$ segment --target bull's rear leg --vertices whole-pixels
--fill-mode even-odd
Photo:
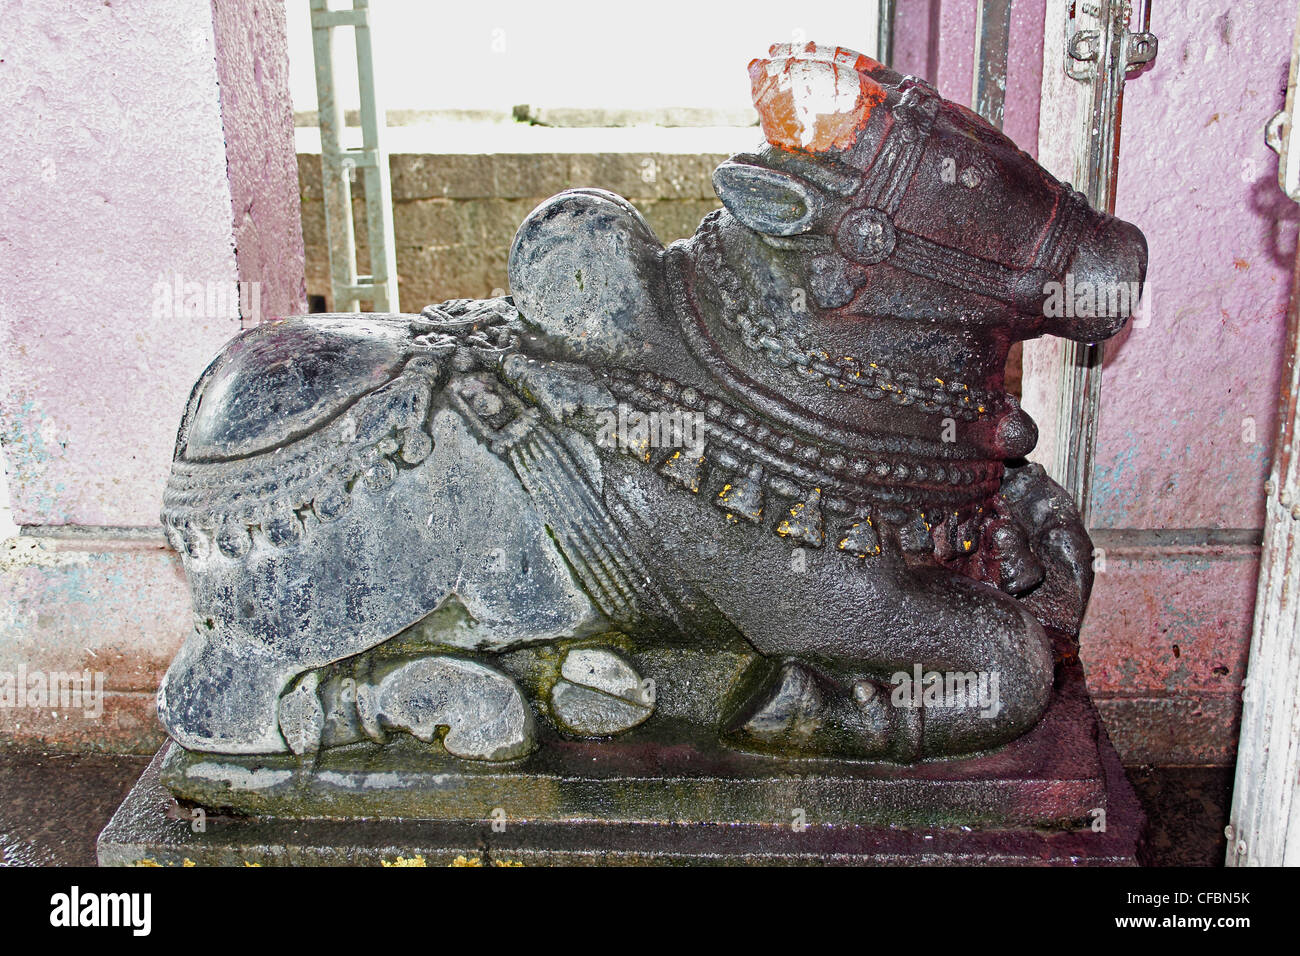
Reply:
[[[333,667],[368,653],[445,606],[453,594],[484,631],[445,636],[454,661],[513,646],[558,639],[590,628],[601,616],[583,592],[511,469],[470,432],[457,412],[441,407],[432,413],[430,451],[418,467],[404,468],[377,487],[358,480],[338,512],[319,507],[300,519],[294,537],[276,542],[260,529],[234,555],[211,545],[186,557],[198,625],[169,668],[159,693],[159,716],[173,739],[189,750],[231,754],[267,754],[313,750],[313,739],[328,741],[332,706],[297,683],[307,675],[328,691]],[[439,659],[374,676],[372,730],[402,729],[427,739],[446,726],[448,750],[461,746],[467,756],[517,755],[531,738],[521,717],[510,731],[462,746],[467,730],[452,734],[449,720],[428,723],[458,700],[466,714],[475,714],[475,695],[447,690],[454,677],[511,713],[519,713],[511,693],[487,673]],[[410,708],[398,708],[399,686],[410,692]],[[490,708],[479,715],[484,722],[497,718]]]

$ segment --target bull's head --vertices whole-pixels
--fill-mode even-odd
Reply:
[[[755,154],[739,155],[715,170],[714,185],[728,212],[771,247],[785,252],[811,299],[810,318],[958,322],[974,335],[982,328],[1001,344],[1046,333],[1092,342],[1115,334],[1132,312],[1145,277],[1146,240],[1134,226],[1090,208],[1080,194],[1056,180],[998,130],[967,109],[944,100],[926,83],[897,73],[854,51],[811,44],[776,46],[749,66],[753,95],[767,143]]]

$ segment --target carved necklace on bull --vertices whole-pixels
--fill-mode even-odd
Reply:
[[[821,547],[828,540],[840,550],[863,557],[882,554],[882,532],[907,554],[935,554],[946,560],[977,549],[986,512],[984,504],[997,490],[1003,474],[1000,462],[941,462],[904,453],[901,443],[873,455],[861,455],[826,441],[805,438],[759,419],[740,395],[724,387],[712,395],[652,372],[606,370],[601,376],[616,399],[642,411],[699,415],[704,421],[705,442],[702,456],[673,450],[660,463],[649,450],[623,449],[656,469],[664,479],[695,494],[704,492],[707,472],[716,468],[728,475],[714,503],[732,520],[764,521],[768,492],[789,501],[791,507],[773,529],[793,546]],[[464,373],[477,368],[503,374],[503,359],[521,348],[519,316],[507,299],[484,303],[459,300],[429,307],[412,324],[420,346]],[[669,269],[682,319],[695,312]]]
[[[990,502],[1002,480],[1003,464],[996,461],[947,460],[917,455],[902,436],[855,436],[875,447],[867,454],[827,437],[824,428],[786,429],[755,413],[752,396],[736,382],[727,380],[725,360],[713,355],[710,370],[716,387],[707,394],[654,372],[612,374],[607,381],[616,397],[644,410],[702,416],[708,439],[702,456],[673,452],[656,468],[663,477],[695,494],[703,491],[705,474],[716,467],[728,476],[713,502],[732,520],[764,521],[767,491],[790,504],[773,529],[793,546],[832,547],[862,557],[881,554],[890,538],[902,553],[954,559],[978,549]],[[826,352],[808,346],[796,330],[793,311],[782,315],[761,299],[746,295],[743,283],[727,264],[718,239],[719,212],[707,217],[694,239],[695,268],[707,276],[720,303],[719,321],[769,362],[833,385],[970,422],[995,405],[993,396],[964,388],[959,392],[918,387],[915,376],[896,375],[880,363],[832,360]],[[693,352],[708,348],[691,337],[691,328],[707,308],[688,287],[682,272],[686,251],[674,246],[668,253],[668,278],[674,309]]]

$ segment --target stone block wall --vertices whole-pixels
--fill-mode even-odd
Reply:
[[[518,154],[394,154],[390,157],[399,295],[403,312],[416,312],[427,304],[458,297],[485,297],[506,289],[507,254],[519,224],[539,202],[569,187],[604,188],[632,200],[664,243],[691,235],[703,216],[720,205],[709,182],[713,168],[726,156],[705,154],[522,153]],[[307,250],[307,285],[309,295],[324,297],[326,308],[332,308],[319,155],[302,153],[298,159],[303,231]],[[368,269],[364,199],[355,195],[353,205],[360,272]]]

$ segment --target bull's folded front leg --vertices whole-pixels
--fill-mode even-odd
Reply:
[[[761,750],[913,761],[926,758],[956,756],[999,746],[1020,736],[1036,723],[1045,709],[1054,676],[1050,641],[1041,624],[1012,599],[987,586],[936,568],[847,576],[834,596],[816,601],[801,616],[800,630],[775,633],[757,615],[745,624],[747,636],[760,648],[787,641],[790,649],[772,677],[749,698],[728,730],[732,741]]]
[[[1027,550],[1042,567],[1041,580],[1023,592],[1002,585],[1043,623],[1070,636],[1077,636],[1093,585],[1094,571],[1093,544],[1079,516],[1078,509],[1063,488],[1050,478],[1039,464],[1028,464],[1008,469],[998,500],[999,507],[1020,530]]]
[[[722,729],[728,741],[742,748],[798,756],[835,756],[909,760],[965,754],[1003,745],[1031,728],[1044,711],[1053,679],[1053,657],[1045,629],[1015,598],[939,564],[933,556],[904,555],[895,536],[883,534],[876,554],[862,555],[840,549],[829,534],[818,547],[792,547],[772,514],[745,521],[712,505],[713,484],[691,496],[674,495],[650,470],[611,462],[606,488],[653,525],[663,554],[674,558],[678,575],[699,591],[766,658],[734,693],[733,715]]]

